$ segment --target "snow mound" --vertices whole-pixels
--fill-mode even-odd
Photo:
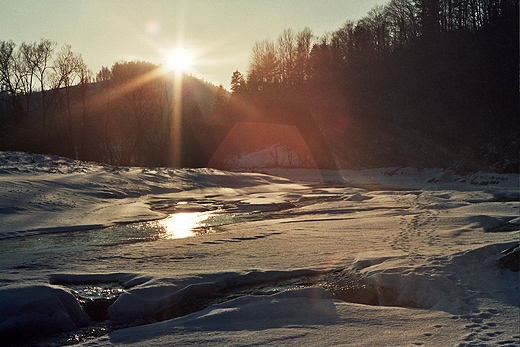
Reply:
[[[179,319],[176,323],[194,326],[207,327],[226,325],[228,329],[243,329],[252,326],[259,330],[288,325],[316,325],[333,324],[337,315],[333,301],[329,299],[328,295],[323,288],[307,288],[298,290],[286,291],[270,296],[246,296],[235,299],[222,304],[214,305],[200,312]]]
[[[496,300],[500,300],[517,306],[520,301],[520,283],[517,275],[510,271],[499,270],[498,261],[502,251],[511,247],[514,243],[506,244],[495,244],[456,254],[450,257],[443,257],[434,259],[427,265],[417,266],[413,271],[385,266],[385,262],[391,262],[391,258],[372,263],[365,262],[365,266],[361,272],[369,285],[377,286],[380,297],[380,304],[387,306],[395,306],[439,310],[458,315],[470,313],[475,309],[475,305],[468,293],[475,290],[487,293],[493,293]],[[474,276],[475,271],[479,272],[479,276]]]
[[[257,296],[249,295],[237,298],[223,303],[212,305],[200,311],[181,317],[147,325],[117,331],[110,335],[110,344],[137,344],[144,343],[148,340],[170,335],[177,331],[181,334],[186,331],[269,331],[267,329],[309,327],[315,327],[333,325],[338,322],[338,314],[333,300],[327,299],[327,295],[322,288],[308,288],[306,289],[286,291],[278,294],[267,296]],[[97,341],[93,341],[92,345],[97,345]],[[209,343],[207,339],[204,344]]]
[[[0,341],[9,341],[17,339],[21,336],[27,338],[71,330],[90,324],[90,319],[83,309],[74,295],[68,290],[55,286],[43,285],[25,286],[21,285],[4,287],[0,288]]]
[[[173,284],[146,286],[137,287],[121,295],[117,300],[108,310],[108,316],[111,320],[121,322],[150,321],[158,321],[186,315],[200,310],[216,302],[227,300],[237,296],[253,293],[260,295],[270,294],[285,290],[284,281],[296,279],[302,283],[306,283],[307,278],[316,276],[317,272],[313,270],[295,270],[293,271],[256,271],[245,274],[220,274],[216,276],[206,276],[196,281],[189,281],[183,285]]]

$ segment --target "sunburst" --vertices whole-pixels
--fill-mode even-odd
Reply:
[[[165,53],[165,58],[164,56],[165,64],[165,68],[168,70],[172,70],[178,72],[186,72],[192,68],[195,64],[195,57],[194,53],[186,49],[182,48],[176,48]]]

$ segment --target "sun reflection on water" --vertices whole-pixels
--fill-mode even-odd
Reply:
[[[158,223],[165,229],[165,238],[170,239],[176,239],[189,237],[198,235],[201,228],[208,227],[205,222],[208,218],[210,212],[181,212],[172,214]]]

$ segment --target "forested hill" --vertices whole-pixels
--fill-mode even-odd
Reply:
[[[257,103],[261,100],[268,104],[304,103],[312,111],[341,166],[356,167],[390,166],[451,167],[460,170],[479,170],[518,171],[519,136],[518,51],[518,1],[462,0],[392,0],[385,6],[377,6],[359,21],[348,21],[342,27],[309,45],[311,34],[307,28],[298,32],[286,30],[275,40],[258,41],[253,49],[247,76],[235,71],[232,80],[233,97],[241,97]]]
[[[15,68],[24,64],[12,64],[8,75],[9,79],[4,78],[3,91],[0,95],[0,150],[17,150],[39,153],[50,153],[72,158],[106,163],[114,165],[155,166],[173,166],[174,147],[182,147],[181,155],[186,159],[178,164],[185,166],[203,166],[209,159],[212,153],[202,147],[202,141],[214,148],[229,129],[216,123],[210,136],[202,137],[206,127],[213,121],[211,115],[217,98],[225,99],[228,93],[222,88],[192,76],[184,75],[181,83],[175,81],[174,74],[155,64],[141,61],[117,62],[110,68],[103,67],[97,75],[94,82],[80,55],[67,50],[58,52],[53,63],[40,61],[31,75]],[[13,61],[24,62],[23,52],[32,52],[29,58],[36,60],[43,55],[48,40],[43,40],[39,43],[22,44],[17,50],[12,42],[0,42],[0,51],[6,52],[7,46],[11,45]],[[37,71],[44,71],[43,84],[32,86],[28,79],[39,81]],[[176,104],[181,105],[178,125],[174,119]],[[16,85],[25,87],[17,91],[10,87]],[[184,129],[175,136],[174,127]]]
[[[50,153],[120,165],[140,165],[155,166],[172,165],[172,152],[180,152],[182,166],[205,166],[227,133],[236,122],[279,123],[296,125],[321,168],[349,168],[395,166],[448,167],[462,171],[492,170],[502,172],[518,172],[520,147],[519,94],[518,0],[391,0],[386,5],[374,7],[363,19],[346,21],[343,26],[322,37],[315,37],[309,27],[301,30],[286,29],[276,38],[257,42],[253,45],[248,70],[244,73],[235,70],[231,77],[231,92],[189,76],[185,77],[182,95],[182,123],[176,123],[172,117],[176,105],[172,80],[167,76],[156,73],[159,67],[145,62],[122,62],[98,72],[95,80],[79,55],[66,46],[56,53],[54,44],[47,40],[18,46],[10,41],[0,41],[0,150],[20,150]],[[183,140],[173,143],[175,135]]]

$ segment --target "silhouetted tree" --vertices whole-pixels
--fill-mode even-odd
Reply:
[[[274,96],[278,89],[280,81],[280,62],[277,54],[277,50],[275,44],[269,40],[256,42],[252,50],[249,65],[247,83],[249,91],[254,94],[259,95],[269,95]]]
[[[228,102],[228,93],[225,89],[222,84],[220,84],[217,89],[215,96],[214,102],[212,108],[212,114],[216,115],[217,117],[221,117],[226,111],[227,106]]]
[[[390,37],[392,46],[397,47],[405,46],[409,44],[418,37],[419,31],[418,12],[413,0],[391,0],[385,8],[386,18],[387,18]]]
[[[156,73],[158,66],[149,62],[135,61],[128,62],[119,62],[113,65],[112,70],[112,74],[113,86],[121,97],[126,101],[125,104],[121,104],[122,112],[127,111],[130,116],[120,120],[125,124],[123,137],[121,139],[121,164],[126,165],[140,165],[145,158],[138,151],[144,148],[144,143],[147,139],[147,131],[152,123],[157,120],[153,112],[153,105],[156,101],[159,94],[153,81],[158,77]]]
[[[98,141],[94,128],[92,119],[93,117],[90,107],[90,84],[93,79],[93,75],[92,71],[88,69],[86,65],[82,64],[79,68],[79,88],[80,94],[79,98],[81,103],[81,115],[82,123],[80,132],[81,136],[80,137],[79,156],[84,160],[94,160],[94,146]]]
[[[50,104],[53,100],[47,100],[48,89],[50,88],[49,74],[48,72],[53,68],[50,66],[56,43],[46,39],[42,39],[38,44],[34,43],[32,48],[33,54],[31,60],[35,67],[36,77],[39,82],[39,90],[41,98],[41,104],[40,108],[41,112],[41,127],[40,140],[43,141],[47,135],[47,131],[46,126]]]
[[[390,44],[390,36],[389,23],[388,19],[387,12],[384,6],[377,5],[369,11],[365,20],[371,34],[373,43],[373,48],[380,57],[382,55],[389,50]]]
[[[436,36],[440,31],[440,0],[416,0],[417,5],[420,10],[419,18],[421,23],[422,35],[423,37],[430,38]]]
[[[112,73],[110,69],[108,67],[102,66],[100,70],[96,75],[96,82],[101,82],[110,80],[112,77]]]
[[[20,50],[16,50],[16,44],[12,41],[2,41],[0,44],[0,72],[1,76],[0,81],[0,91],[9,95],[9,99],[12,107],[12,115],[22,115],[25,111],[22,104],[20,95],[24,93],[27,84],[26,80],[28,76],[26,74],[26,68],[23,64],[22,55]]]
[[[88,69],[85,64],[81,55],[73,52],[70,45],[64,45],[54,60],[53,88],[60,94],[59,88],[63,88],[63,96],[60,101],[61,107],[61,117],[63,125],[63,130],[62,139],[66,155],[73,158],[76,157],[76,151],[75,144],[76,134],[74,130],[73,113],[73,101],[74,95],[72,95],[74,86],[82,82],[82,78]]]
[[[237,70],[232,74],[230,86],[232,94],[235,95],[239,95],[246,92],[247,87],[245,79],[243,75]]]
[[[294,86],[296,82],[295,73],[295,67],[297,52],[297,45],[294,33],[292,29],[284,29],[284,31],[279,35],[277,44],[279,71],[278,70],[280,84],[282,89],[288,89]]]
[[[307,27],[300,31],[296,33],[296,53],[295,60],[293,66],[294,71],[293,73],[294,83],[297,87],[301,87],[306,84],[309,78],[310,72],[310,68],[309,64],[311,51],[313,43],[313,35],[311,30]]]
[[[311,80],[313,92],[321,94],[321,91],[325,91],[336,86],[338,69],[340,62],[340,58],[337,46],[333,45],[329,37],[326,36],[321,38],[319,43],[315,44],[312,49],[310,56],[311,76]]]
[[[2,123],[7,122],[9,118],[15,117],[16,127],[27,129],[24,138],[11,134],[11,138],[24,142],[28,147],[23,147],[27,149],[45,136],[45,129],[48,107],[47,97],[49,63],[55,45],[51,41],[42,39],[39,43],[22,43],[16,50],[16,45],[11,41],[4,41],[0,43],[0,92],[9,96],[6,100],[10,100],[11,105],[1,117]],[[39,96],[39,100],[35,100],[35,95]]]
[[[276,43],[270,40],[258,41],[253,48],[249,64],[247,80],[247,84],[249,92],[256,97],[265,98],[279,98],[285,94],[291,94],[300,93],[308,80],[310,75],[310,67],[309,63],[313,42],[313,37],[312,32],[308,27],[296,33],[291,29],[286,29],[280,34]]]

